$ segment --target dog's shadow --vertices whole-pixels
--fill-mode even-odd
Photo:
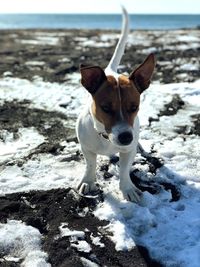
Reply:
[[[153,195],[155,194],[159,194],[162,190],[164,190],[171,193],[171,197],[170,202],[178,201],[180,199],[181,195],[180,184],[182,184],[184,180],[179,179],[179,180],[174,178],[178,176],[174,172],[164,165],[164,163],[162,159],[154,157],[150,157],[146,159],[147,160],[142,163],[147,165],[149,169],[148,174],[142,170],[138,169],[137,168],[132,170],[130,174],[131,179],[135,186],[141,190],[143,192],[147,191],[148,192]],[[156,175],[158,171],[160,175]]]
[[[183,179],[177,179],[179,176],[167,167],[166,167],[162,158],[156,157],[149,153],[143,153],[133,164],[132,169],[130,173],[130,177],[134,185],[143,192],[148,192],[153,195],[158,194],[163,190],[171,193],[171,202],[180,200],[181,195],[180,184],[184,183]],[[109,171],[109,165],[115,165],[119,163],[119,156],[111,156],[109,164],[101,165],[100,169],[103,173],[104,180],[109,180],[113,175]],[[146,167],[144,168],[148,170],[144,171],[143,168],[144,164]],[[158,170],[160,173],[160,175],[157,175]]]

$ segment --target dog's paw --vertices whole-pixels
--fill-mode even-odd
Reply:
[[[131,183],[127,183],[129,184],[124,184],[120,186],[120,188],[122,192],[125,199],[132,202],[139,203],[141,199],[142,195],[142,192]]]
[[[94,183],[81,182],[77,187],[78,193],[81,195],[85,195],[83,196],[89,195],[93,195],[98,194],[99,190],[99,188],[98,184]]]

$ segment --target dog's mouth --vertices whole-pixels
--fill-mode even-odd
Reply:
[[[113,133],[109,134],[108,133],[108,138],[110,141],[111,142],[115,145],[119,147],[123,147],[125,148],[131,145],[133,140],[133,134],[129,131],[125,131],[120,133],[117,136],[112,134]]]
[[[111,142],[118,146],[122,147],[126,147],[130,145],[132,145],[131,144],[133,140],[133,128],[128,125],[126,125],[128,124],[123,122],[118,124],[113,127],[111,133],[109,134],[109,138]]]
[[[100,136],[107,140],[109,140],[109,134],[105,133],[99,133]]]
[[[130,130],[126,130],[122,132],[117,133],[119,134],[115,134],[112,132],[102,132],[98,134],[106,140],[109,141],[115,145],[115,146],[122,147],[127,147],[132,144],[133,138],[133,134]]]

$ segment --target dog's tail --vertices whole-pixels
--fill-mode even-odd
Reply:
[[[106,69],[106,71],[108,71],[110,70],[117,73],[117,69],[120,63],[122,57],[124,53],[125,48],[128,36],[129,30],[129,17],[126,9],[122,6],[123,18],[122,28],[121,35],[118,42],[113,55]]]

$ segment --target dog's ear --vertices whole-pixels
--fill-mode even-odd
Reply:
[[[141,93],[146,89],[149,87],[152,75],[156,64],[154,55],[152,54],[150,54],[142,64],[134,71],[130,74],[129,79],[133,81],[135,84],[139,92],[140,93]]]
[[[103,69],[98,66],[86,66],[81,64],[80,66],[81,78],[81,82],[84,87],[92,94],[95,94],[96,92],[103,82],[107,80],[107,78],[103,70]]]

